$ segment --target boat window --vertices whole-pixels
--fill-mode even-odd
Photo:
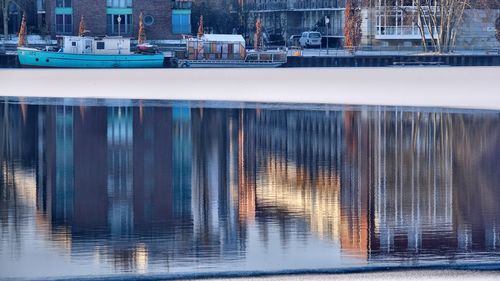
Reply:
[[[72,42],[72,46],[76,46],[76,42]]]
[[[105,48],[105,43],[103,42],[97,42],[96,44],[96,48],[100,50],[106,49]]]

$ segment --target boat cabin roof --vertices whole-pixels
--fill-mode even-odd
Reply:
[[[204,34],[201,39],[202,41],[219,42],[229,42],[245,44],[245,41],[242,35],[236,34]]]

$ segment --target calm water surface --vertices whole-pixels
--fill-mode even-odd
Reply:
[[[289,270],[360,269],[383,267],[409,267],[467,265],[491,265],[500,269],[500,113],[495,111],[462,111],[410,108],[247,105],[238,104],[168,103],[161,102],[54,100],[46,102],[13,99],[0,103],[0,279],[153,276],[171,277],[210,273],[281,272]]]

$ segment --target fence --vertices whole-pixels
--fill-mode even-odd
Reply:
[[[302,56],[388,56],[386,55],[395,56],[420,55],[424,56],[427,55],[441,55],[429,46],[425,52],[422,46],[408,46],[400,45],[398,46],[364,46],[353,48],[343,48],[345,47],[332,48],[302,49]],[[441,54],[443,55],[500,55],[500,48],[461,48],[456,48],[452,51]]]
[[[261,11],[284,10],[301,10],[305,9],[309,10],[326,9],[337,9],[345,7],[345,0],[317,0],[315,1],[302,1],[294,2],[290,1],[286,2],[276,2],[248,4],[245,6],[246,10],[253,11]]]

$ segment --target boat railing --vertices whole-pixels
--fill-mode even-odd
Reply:
[[[221,60],[219,61],[228,60],[230,61],[239,60],[243,61],[245,57],[244,58],[243,54],[231,52],[206,52],[203,50],[195,50],[191,52],[187,52],[184,50],[175,50],[175,56],[179,59],[183,59],[185,58],[191,60]]]
[[[246,56],[245,61],[250,62],[275,63],[286,63],[287,59],[287,53],[282,51],[249,51]]]

